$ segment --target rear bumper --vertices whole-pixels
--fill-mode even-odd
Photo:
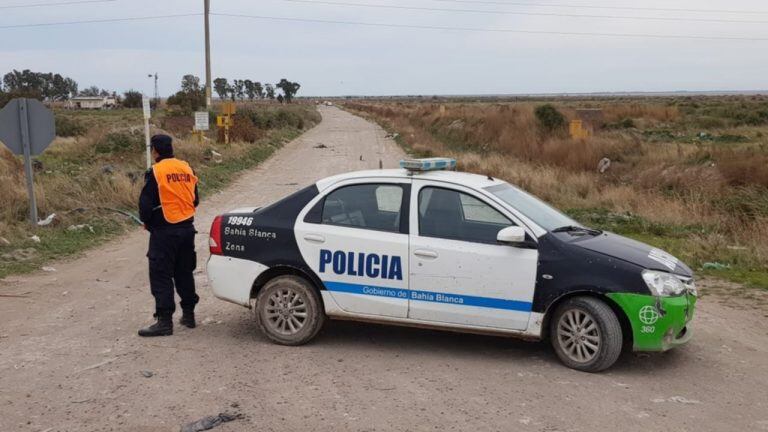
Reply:
[[[696,297],[691,295],[685,295],[677,297],[657,297],[649,295],[622,293],[612,293],[607,296],[615,301],[625,313],[632,327],[633,343],[633,351],[665,351],[686,343],[692,338],[693,333],[690,324],[694,314]]]
[[[208,277],[214,296],[220,299],[248,307],[250,307],[250,296],[253,285],[259,275],[268,268],[268,267],[253,261],[237,258],[229,257],[218,255],[211,255],[207,263],[207,271]]]

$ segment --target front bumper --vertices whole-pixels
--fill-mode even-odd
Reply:
[[[665,351],[688,342],[692,336],[690,325],[695,310],[696,297],[690,294],[674,297],[658,297],[650,295],[623,293],[612,293],[607,296],[617,303],[625,313],[632,328],[634,351]]]

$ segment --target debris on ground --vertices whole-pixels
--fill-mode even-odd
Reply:
[[[33,258],[37,254],[37,250],[33,248],[29,248],[25,249],[18,249],[11,252],[0,255],[3,261],[27,261]]]
[[[145,377],[146,378],[150,378],[155,374],[151,371],[147,370],[142,370],[141,372],[140,370],[141,375]]]
[[[56,217],[56,213],[52,213],[46,218],[37,222],[38,227],[39,226],[47,226],[54,222],[54,220]]]
[[[657,399],[652,399],[652,402],[657,403],[672,402],[684,404],[699,404],[702,402],[698,400],[688,399],[681,396],[673,396],[666,399],[661,398]]]
[[[0,237],[0,244],[7,245],[5,246],[10,246],[11,244],[11,242],[5,238],[4,237]]]
[[[57,270],[55,268],[47,266],[45,266],[41,268],[41,269],[46,272],[56,272]]]
[[[78,231],[82,230],[87,229],[92,233],[94,233],[95,232],[92,226],[87,224],[82,224],[78,225],[71,225],[66,229],[69,231]]]
[[[397,139],[399,137],[399,133],[387,133],[389,134],[385,135],[385,138]]]
[[[605,157],[599,161],[598,166],[598,172],[602,174],[603,173],[607,171],[611,164],[611,160],[609,158]]]
[[[226,413],[221,413],[215,416],[208,416],[194,422],[183,425],[180,432],[199,432],[209,430],[228,422],[243,418],[243,415],[239,413],[233,414],[224,412]]]
[[[312,147],[318,149],[325,149],[329,147],[322,143],[319,144]]]
[[[115,170],[114,166],[112,165],[107,164],[107,165],[102,166],[101,171],[105,174],[113,174]]]
[[[730,265],[717,262],[705,262],[702,266],[703,269],[712,270],[720,270],[729,269]]]
[[[30,237],[30,240],[36,243],[40,243],[41,241],[40,237],[36,235],[34,235]]]
[[[223,161],[223,155],[220,153],[214,150],[211,150],[211,154],[214,162],[217,163],[222,163]]]

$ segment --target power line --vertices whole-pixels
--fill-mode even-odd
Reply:
[[[72,1],[52,2],[48,3],[26,4],[11,5],[5,6],[0,6],[0,9],[15,9],[28,8],[48,6],[57,6],[72,5],[94,3],[101,3],[114,2],[118,0],[75,0],[77,1]]]
[[[51,26],[68,25],[85,24],[106,23],[115,22],[136,21],[161,19],[187,17],[196,16],[201,16],[203,13],[189,13],[187,14],[159,15],[155,16],[134,17],[120,18],[73,21],[41,23],[28,24],[8,25],[0,26],[0,29],[20,28],[39,27]]]
[[[551,7],[585,9],[603,9],[624,10],[647,11],[678,12],[711,13],[751,14],[768,14],[767,10],[739,10],[717,9],[672,8],[647,7],[631,6],[613,6],[591,5],[578,5],[559,3],[542,3],[523,2],[490,0],[429,0],[432,1],[453,3],[474,4],[486,4],[497,5],[520,6]]]
[[[604,15],[595,15],[541,12],[505,11],[493,10],[465,9],[434,8],[430,7],[408,6],[382,4],[356,3],[337,1],[314,0],[279,0],[285,2],[320,5],[375,8],[439,12],[469,13],[511,15],[580,18],[615,19],[640,20],[663,21],[710,22],[733,23],[768,24],[768,21],[762,20],[747,20],[704,18],[662,17],[640,16]]]
[[[354,25],[376,27],[439,30],[502,33],[535,34],[548,35],[579,36],[621,37],[636,38],[677,39],[702,40],[760,41],[768,41],[768,37],[711,36],[697,35],[675,35],[628,33],[573,32],[533,30],[497,29],[489,28],[457,27],[441,26],[362,22],[352,21],[330,20],[252,15],[225,13],[211,13],[211,15],[229,17],[256,19],[263,20],[331,24]]]

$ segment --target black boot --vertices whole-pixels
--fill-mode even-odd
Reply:
[[[180,324],[181,324],[191,329],[196,327],[196,323],[195,318],[194,311],[183,311],[183,314],[180,320]]]
[[[165,317],[161,317],[157,316],[157,322],[145,328],[140,329],[138,332],[139,336],[146,337],[164,336],[168,336],[173,334],[173,325],[172,320],[170,316]]]

